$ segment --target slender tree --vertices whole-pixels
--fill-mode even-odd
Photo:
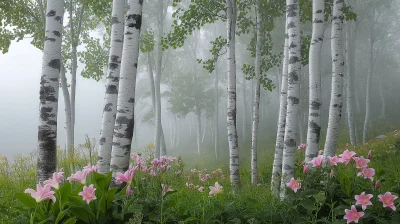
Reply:
[[[143,0],[129,0],[129,9],[125,18],[125,26],[122,57],[121,64],[121,70],[118,93],[117,111],[114,130],[111,160],[111,168],[114,172],[121,172],[127,170],[129,166],[130,153],[134,127],[134,116],[135,94],[136,76],[138,63],[140,34],[142,22],[142,10]]]
[[[228,70],[227,78],[228,82],[228,92],[227,115],[227,124],[228,140],[230,156],[230,179],[231,183],[236,189],[240,189],[239,161],[239,152],[237,130],[236,122],[237,108],[236,102],[237,98],[236,91],[236,68],[235,45],[236,24],[237,16],[237,11],[236,0],[226,0],[227,21],[227,42],[228,52],[227,50],[228,58],[227,62]]]
[[[332,71],[332,76],[331,97],[329,111],[329,116],[327,132],[324,153],[324,160],[326,161],[329,156],[334,156],[336,152],[336,147],[338,139],[343,102],[343,87],[344,79],[343,81],[344,71],[344,58],[342,40],[343,31],[344,11],[344,0],[335,0],[333,4],[333,9],[332,26],[331,37]]]
[[[271,184],[271,189],[274,195],[278,196],[280,191],[280,181],[282,170],[282,160],[284,144],[284,139],[286,123],[287,103],[288,78],[289,49],[289,39],[288,30],[285,24],[285,35],[284,50],[282,76],[281,80],[282,80],[280,95],[279,117],[278,119],[277,134],[275,148],[273,167],[272,173]],[[288,20],[287,15],[285,20]]]
[[[49,0],[47,3],[45,32],[44,53],[42,63],[42,72],[40,86],[40,114],[38,130],[38,151],[37,174],[37,182],[41,183],[51,177],[52,173],[56,171],[56,154],[57,124],[58,100],[59,77],[61,66],[61,50],[64,7],[64,0]]]
[[[261,34],[262,20],[259,5],[256,8],[256,30],[257,28],[256,35],[256,51],[255,64],[256,84],[254,93],[253,112],[252,134],[251,163],[251,181],[253,185],[257,184],[258,180],[257,156],[257,142],[258,132],[259,120],[260,88],[261,66],[261,40],[262,36]]]
[[[102,121],[102,125],[100,133],[100,140],[98,152],[98,163],[99,173],[105,174],[110,172],[111,152],[112,149],[113,135],[117,106],[119,81],[121,62],[123,45],[124,19],[124,11],[125,5],[123,1],[117,0],[113,1],[112,17],[111,40],[108,67],[108,73],[106,79],[107,80]]]
[[[288,71],[288,88],[286,121],[283,152],[281,188],[280,194],[281,198],[285,198],[286,184],[294,174],[294,163],[295,155],[297,131],[297,122],[299,110],[300,80],[300,71],[301,67],[300,56],[300,10],[298,0],[287,0],[287,26],[289,38],[289,48]]]
[[[321,76],[320,72],[321,58],[321,52],[324,36],[324,32],[325,0],[313,0],[313,6],[312,10],[313,14],[312,25],[313,23],[312,36],[311,43],[309,53],[309,100],[309,114],[308,121],[307,142],[307,146],[305,156],[305,161],[308,162],[318,155],[320,138],[321,126],[321,107],[322,103],[321,96]]]

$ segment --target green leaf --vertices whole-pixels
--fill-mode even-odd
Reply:
[[[69,209],[72,215],[83,221],[87,223],[90,223],[91,219],[93,221],[95,221],[95,216],[88,208],[79,206],[71,206]]]
[[[312,199],[308,199],[308,198],[300,202],[300,205],[309,211],[314,211],[316,209],[314,201]]]
[[[73,217],[69,219],[62,224],[75,224],[77,220],[76,221],[76,217]]]
[[[114,187],[107,191],[107,209],[111,207],[113,202],[115,198],[115,193],[117,192],[118,188]]]
[[[57,224],[62,220],[65,215],[67,211],[65,210],[61,211],[57,216],[55,222],[55,224]]]
[[[198,220],[198,218],[196,217],[190,217],[186,219],[183,221],[185,223]]]
[[[34,199],[30,196],[24,193],[17,193],[16,196],[19,201],[26,206],[30,208],[31,208],[35,209],[37,205],[37,203],[35,199]]]

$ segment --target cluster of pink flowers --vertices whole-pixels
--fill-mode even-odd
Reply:
[[[298,150],[302,150],[306,149],[307,145],[303,143],[298,146]]]
[[[171,168],[171,163],[175,161],[177,159],[174,157],[161,156],[159,159],[155,158],[151,163],[151,167],[147,169],[147,170],[151,176],[155,176]]]
[[[346,219],[348,224],[349,223],[354,222],[358,223],[359,219],[363,217],[365,213],[361,211],[359,213],[357,210],[355,206],[356,205],[361,205],[363,211],[366,210],[367,206],[368,206],[372,205],[371,198],[373,198],[373,194],[365,194],[365,192],[363,192],[359,195],[355,195],[355,199],[356,201],[355,205],[351,205],[351,209],[345,209],[345,214],[344,219]],[[398,197],[394,195],[393,196],[390,192],[386,192],[386,193],[382,195],[378,195],[379,201],[382,203],[383,207],[389,207],[394,211],[396,211],[396,206],[395,208],[394,202]]]
[[[38,204],[42,201],[50,199],[54,203],[56,202],[55,191],[52,190],[52,188],[58,190],[60,187],[60,185],[64,179],[64,173],[61,169],[60,172],[54,172],[51,178],[43,182],[43,187],[41,184],[37,184],[37,188],[36,190],[29,188],[23,192],[30,194],[36,201]],[[82,169],[84,170],[80,170],[66,179],[71,182],[77,182],[86,185],[86,178],[88,174],[93,172],[97,172],[98,170],[97,166],[93,166],[89,164]],[[84,186],[82,192],[78,193],[89,205],[90,201],[97,199],[94,193],[96,189],[95,189],[92,184],[88,187]]]
[[[143,171],[146,172],[147,168],[145,160],[141,157],[141,155],[136,153],[132,153],[131,155],[131,159],[134,161],[135,165]]]
[[[214,196],[219,193],[223,190],[223,187],[222,186],[217,183],[219,182],[215,182],[214,186],[210,186],[209,188],[210,190],[209,195],[213,195]]]

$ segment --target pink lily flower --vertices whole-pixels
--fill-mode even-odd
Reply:
[[[41,201],[51,199],[53,202],[54,203],[56,202],[56,198],[54,196],[55,191],[51,191],[51,186],[49,185],[44,185],[44,187],[43,188],[41,184],[37,184],[37,191],[33,190],[34,189],[29,188],[24,191],[24,193],[28,193],[32,195],[30,196],[35,199],[37,203],[40,203]]]
[[[348,224],[354,221],[356,223],[358,223],[359,219],[363,216],[364,216],[364,212],[358,212],[353,204],[351,207],[351,210],[347,209],[345,209],[345,213],[346,213],[344,217],[344,219],[348,220],[347,221],[347,224]]]
[[[370,149],[367,156],[368,159],[371,159],[372,153],[372,151]]]
[[[126,196],[132,195],[131,186],[129,185],[127,185],[126,192]]]
[[[309,170],[310,169],[308,165],[304,165],[303,169],[303,173],[307,173]]]
[[[306,149],[306,147],[307,145],[303,143],[298,146],[298,150],[302,150]]]
[[[73,181],[78,182],[84,185],[86,184],[86,179],[88,172],[87,170],[82,170],[84,171],[78,171],[74,174],[73,174],[69,177],[66,179],[71,182]]]
[[[361,157],[353,157],[353,159],[356,163],[356,168],[361,168],[359,169],[365,168],[369,165],[367,164],[371,161],[369,159],[365,159],[362,155]]]
[[[223,188],[218,182],[215,182],[214,186],[210,186],[209,188],[210,190],[209,195],[215,195],[221,192]]]
[[[363,176],[365,180],[366,179],[371,179],[369,180],[373,181],[373,177],[375,174],[375,170],[372,168],[363,168],[362,171],[357,174],[357,176]]]
[[[161,184],[162,188],[162,192],[163,196],[168,192],[174,191],[173,190],[171,187],[164,184]]]
[[[198,190],[199,192],[203,192],[204,188],[203,186],[201,187],[199,187]]]
[[[396,208],[394,204],[394,199],[395,201],[398,197],[395,195],[393,195],[389,192],[387,192],[383,195],[378,195],[379,200],[382,202],[384,208],[385,207],[389,207],[394,211],[396,211]]]
[[[83,171],[87,171],[88,175],[89,173],[98,172],[98,167],[95,165],[91,166],[93,165],[89,164],[87,166],[83,167]]]
[[[336,166],[339,162],[340,164],[340,159],[336,156],[330,157],[332,156],[328,156],[328,159],[331,166]]]
[[[313,167],[318,167],[322,166],[323,160],[323,155],[320,155],[316,157],[311,160],[310,163],[311,163]]]
[[[83,200],[85,200],[89,205],[90,201],[97,199],[94,192],[96,191],[96,188],[93,187],[93,184],[90,185],[88,186],[90,187],[85,186],[83,187],[83,191],[78,194],[78,195],[82,196]]]
[[[301,183],[296,181],[293,177],[292,177],[288,183],[285,185],[290,188],[296,193],[298,190],[299,189],[301,188]]]
[[[124,182],[128,184],[129,185],[131,184],[133,177],[131,170],[127,170],[125,173],[117,172],[115,180],[119,182]]]
[[[63,174],[59,174],[64,172],[58,172],[60,173],[54,172],[53,175],[53,177],[43,182],[46,185],[48,185],[54,188],[55,189],[59,189],[60,185],[58,185],[62,182],[63,176]]]
[[[343,153],[339,155],[341,158],[341,162],[345,163],[347,165],[349,164],[352,158],[353,157],[357,154],[356,153],[352,151],[350,151],[346,149]]]
[[[359,195],[355,195],[356,203],[356,205],[361,205],[363,210],[365,210],[366,209],[368,205],[372,205],[372,202],[370,200],[373,196],[374,195],[370,194],[365,195],[365,192],[363,192]]]

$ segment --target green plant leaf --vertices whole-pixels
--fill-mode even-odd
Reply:
[[[76,221],[76,217],[73,217],[69,219],[62,224],[75,224],[77,220]]]
[[[67,211],[65,210],[61,211],[57,216],[55,222],[55,224],[57,224],[62,220],[65,215]]]
[[[95,216],[90,210],[85,207],[77,206],[71,206],[69,209],[72,215],[83,221],[87,223],[90,223],[90,220],[95,220]]]
[[[37,202],[30,196],[24,193],[17,193],[16,196],[19,201],[26,206],[30,208],[31,208],[35,209],[37,205]]]

